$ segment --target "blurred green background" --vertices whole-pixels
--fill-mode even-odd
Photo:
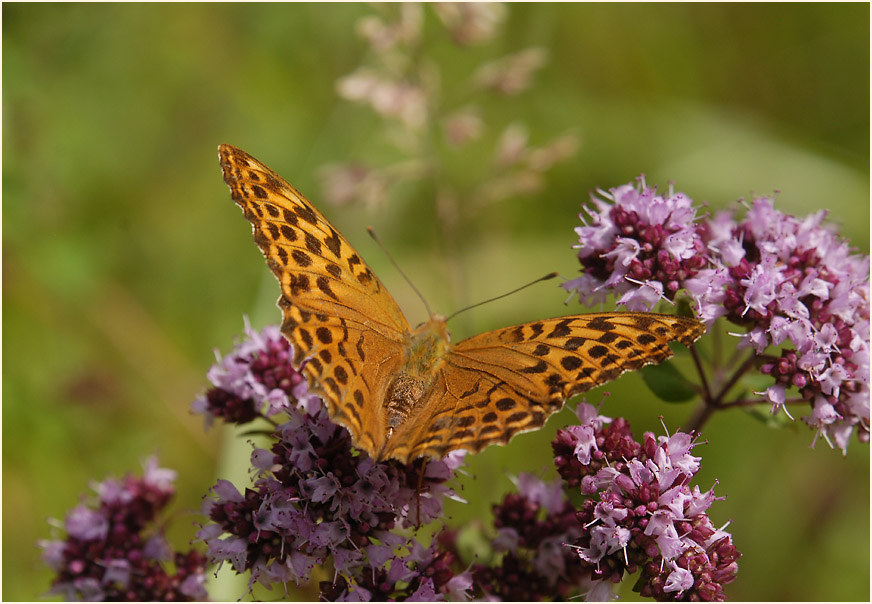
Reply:
[[[464,48],[452,44],[428,10],[422,53],[442,67],[442,88],[453,89],[481,63],[533,45],[548,49],[550,59],[528,92],[515,97],[476,96],[490,138],[510,121],[524,121],[536,145],[570,129],[581,142],[576,155],[547,173],[545,189],[534,196],[515,196],[465,219],[459,233],[461,262],[448,263],[437,232],[431,190],[407,186],[380,208],[330,206],[322,202],[317,169],[325,163],[386,156],[380,120],[368,109],[337,98],[335,81],[372,58],[354,23],[374,10],[369,5],[185,4],[3,4],[3,599],[33,599],[46,592],[52,575],[41,566],[35,540],[50,536],[47,517],[62,518],[92,480],[136,470],[150,453],[180,473],[172,537],[181,548],[192,536],[201,496],[217,478],[247,464],[248,446],[217,429],[206,434],[187,406],[202,388],[216,348],[228,351],[247,313],[256,327],[279,321],[278,290],[220,176],[215,147],[225,141],[251,152],[305,192],[364,255],[415,323],[425,317],[419,303],[362,228],[370,223],[437,311],[445,312],[504,291],[554,269],[571,278],[577,267],[572,246],[579,208],[593,188],[616,186],[644,172],[649,183],[668,183],[717,209],[749,195],[779,191],[777,208],[800,215],[822,208],[862,253],[869,252],[869,5],[868,4],[511,5],[499,35],[491,43]],[[811,451],[809,429],[772,430],[738,411],[716,416],[703,433],[701,486],[728,497],[710,509],[716,525],[728,522],[743,558],[729,597],[742,600],[869,600],[869,447],[852,441],[846,458],[821,442]],[[565,411],[541,430],[474,457],[461,493],[470,503],[449,507],[455,524],[481,516],[512,487],[506,476],[527,470],[551,478],[549,439],[573,417]],[[564,292],[546,284],[469,313],[454,326],[457,339],[484,329],[566,313]],[[660,429],[658,415],[673,429],[687,422],[692,406],[653,404],[637,375],[613,383],[603,413],[628,416],[637,432]],[[455,163],[446,178],[473,184],[488,168],[488,157]],[[467,289],[452,295],[443,283],[463,270]]]

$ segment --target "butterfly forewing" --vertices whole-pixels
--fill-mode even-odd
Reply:
[[[409,325],[393,298],[352,247],[308,200],[276,173],[243,151],[229,145],[220,145],[219,156],[224,177],[234,199],[253,226],[254,238],[281,285],[279,304],[284,313],[283,332],[294,345],[297,363],[308,377],[313,389],[326,400],[332,418],[349,428],[358,446],[371,452],[379,449],[385,437],[384,421],[378,401],[382,400],[392,377],[403,363],[405,346],[409,336]]]
[[[491,444],[507,443],[515,434],[540,428],[550,415],[561,409],[565,400],[571,396],[617,378],[621,373],[664,360],[670,356],[669,342],[676,341],[689,345],[702,334],[704,326],[695,320],[676,316],[641,313],[600,313],[544,320],[489,332],[464,340],[452,348],[438,380],[421,404],[421,415],[409,419],[389,442],[383,455],[404,460],[424,455],[437,458],[454,449],[478,451]]]

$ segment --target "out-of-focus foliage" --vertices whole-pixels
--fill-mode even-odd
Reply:
[[[422,307],[361,228],[371,223],[434,308],[444,312],[504,291],[554,269],[573,277],[576,215],[589,190],[625,183],[643,171],[651,184],[675,181],[677,188],[720,209],[739,197],[778,191],[778,209],[800,215],[822,208],[861,252],[869,252],[869,7],[863,4],[509,5],[501,31],[490,44],[459,47],[442,35],[428,9],[421,52],[439,65],[445,92],[482,63],[533,46],[546,49],[548,59],[524,94],[508,98],[486,93],[475,99],[491,143],[510,122],[525,122],[532,144],[541,144],[570,129],[581,143],[574,156],[548,171],[544,190],[486,206],[460,228],[460,263],[446,260],[431,188],[407,186],[381,206],[330,207],[322,199],[317,170],[329,162],[390,160],[391,146],[377,136],[381,121],[369,109],[339,99],[335,83],[370,58],[354,24],[373,9],[367,5],[265,4],[3,4],[3,598],[32,600],[48,588],[49,572],[39,564],[35,540],[47,536],[46,517],[63,515],[91,479],[133,470],[152,452],[180,474],[172,539],[185,543],[203,492],[234,463],[248,463],[246,445],[230,448],[218,430],[205,435],[187,407],[203,385],[214,347],[228,350],[247,313],[255,326],[278,321],[277,289],[221,179],[215,148],[223,141],[243,148],[278,171],[317,203],[381,276],[414,323],[423,318]],[[705,477],[729,497],[720,507],[743,554],[738,580],[726,591],[732,599],[866,600],[869,596],[869,449],[854,441],[846,458],[820,444],[810,451],[808,430],[772,430],[737,411],[716,417],[705,431]],[[560,415],[543,430],[474,457],[462,495],[471,502],[451,509],[458,524],[482,515],[512,486],[505,474],[527,471],[551,475],[549,441],[565,417]],[[545,285],[466,314],[454,325],[455,335],[583,309],[563,306],[563,292]],[[657,429],[658,413],[673,428],[688,420],[689,405],[638,409],[649,401],[638,376],[627,376],[611,386],[604,413],[637,418],[634,430]],[[488,157],[450,161],[443,177],[470,190],[490,167]],[[459,270],[466,287],[457,293],[443,286]]]

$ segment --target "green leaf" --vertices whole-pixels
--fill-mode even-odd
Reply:
[[[641,372],[642,378],[648,387],[657,397],[666,402],[673,403],[685,402],[696,397],[697,392],[670,361],[659,365],[642,367]]]

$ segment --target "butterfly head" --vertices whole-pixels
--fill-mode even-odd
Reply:
[[[444,316],[433,314],[429,320],[421,324],[411,332],[411,337],[409,355],[410,362],[413,366],[419,365],[423,371],[431,371],[449,351],[450,345],[450,333],[447,328]]]

